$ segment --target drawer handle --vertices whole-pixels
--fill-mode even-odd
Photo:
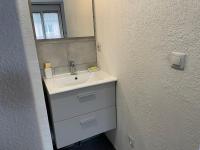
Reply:
[[[80,125],[83,127],[90,127],[90,126],[95,124],[96,122],[96,118],[94,117],[90,117],[85,119],[80,120]]]
[[[77,97],[80,102],[84,102],[91,101],[96,99],[96,93],[89,93],[87,94],[81,95],[77,96]]]

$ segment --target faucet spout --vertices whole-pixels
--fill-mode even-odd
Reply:
[[[70,73],[72,75],[77,75],[76,65],[74,61],[70,60],[72,61],[69,61]]]

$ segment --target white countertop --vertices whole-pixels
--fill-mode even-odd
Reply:
[[[98,85],[106,83],[115,82],[117,81],[117,78],[110,75],[102,71],[92,72],[85,71],[81,71],[76,75],[70,75],[69,73],[53,76],[53,77],[49,79],[43,78],[45,84],[50,95],[70,91],[77,89]]]

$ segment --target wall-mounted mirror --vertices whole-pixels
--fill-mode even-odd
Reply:
[[[93,4],[93,0],[31,0],[31,7],[33,22],[35,33],[36,39],[38,40],[53,39],[68,38],[87,37],[91,37],[95,36],[94,32],[94,21]]]

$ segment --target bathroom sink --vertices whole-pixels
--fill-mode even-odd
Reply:
[[[85,71],[81,71],[76,75],[70,75],[69,73],[53,76],[53,78],[49,79],[44,78],[44,82],[46,86],[49,93],[50,94],[54,94],[69,91],[77,89],[91,86],[101,84],[112,82],[116,81],[116,78],[102,71],[92,72]]]
[[[63,76],[61,76],[54,78],[54,82],[56,82],[56,86],[60,87],[71,86],[87,82],[91,79],[92,79],[92,75],[94,74],[87,72],[85,73],[83,73],[75,75],[66,75],[62,77]]]

